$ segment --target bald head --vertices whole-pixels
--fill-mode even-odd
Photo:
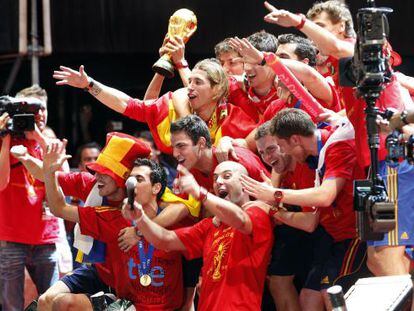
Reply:
[[[222,198],[230,201],[240,206],[242,205],[249,199],[247,194],[244,193],[241,183],[241,174],[245,174],[248,175],[246,168],[242,165],[236,162],[230,161],[226,161],[221,163],[215,168],[214,173],[214,182],[213,186],[216,194],[217,195]]]
[[[244,174],[248,175],[248,172],[244,166],[237,162],[231,161],[223,161],[225,162],[221,162],[215,169],[214,174],[219,174],[220,172],[227,171],[237,172],[240,174]]]

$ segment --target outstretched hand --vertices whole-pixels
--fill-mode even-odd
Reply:
[[[191,195],[197,199],[200,195],[200,187],[194,177],[183,165],[179,164],[177,167],[178,181],[178,186],[180,190],[181,194],[183,192]]]
[[[264,18],[265,21],[269,23],[276,24],[283,27],[295,27],[301,24],[301,16],[298,15],[290,12],[286,10],[280,10],[275,7],[268,2],[266,0],[264,4],[267,10],[268,9],[270,13],[267,14]]]
[[[259,182],[253,179],[246,175],[241,175],[241,182],[245,193],[257,199],[271,204],[274,200],[274,193],[276,189],[273,186],[269,185],[267,181],[261,182]]]
[[[57,79],[56,85],[67,85],[78,88],[86,88],[89,84],[88,76],[84,70],[84,66],[82,64],[79,68],[79,71],[74,70],[68,67],[62,66],[59,67],[61,71],[54,71],[53,76],[53,78]]]
[[[235,37],[230,39],[229,43],[231,47],[235,49],[243,58],[244,62],[254,64],[260,64],[264,57],[263,53],[258,50],[245,38],[241,39],[237,37]]]
[[[48,143],[43,159],[43,169],[45,174],[50,174],[54,173],[60,169],[65,161],[71,158],[71,156],[66,154],[66,150],[67,140],[63,138],[63,141],[57,140],[53,140],[53,142]]]

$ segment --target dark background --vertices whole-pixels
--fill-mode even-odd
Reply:
[[[174,11],[184,7],[194,11],[198,19],[198,29],[186,46],[186,57],[191,67],[200,59],[214,56],[213,48],[215,44],[227,37],[236,35],[242,37],[259,30],[264,29],[276,35],[297,30],[284,28],[264,23],[263,18],[266,12],[262,1],[250,0],[246,1],[226,0],[196,0],[190,1],[165,0],[51,0],[51,21],[53,53],[40,59],[40,85],[48,91],[49,99],[49,124],[56,132],[59,137],[65,137],[69,139],[71,149],[82,141],[79,124],[79,112],[83,105],[91,105],[93,112],[91,131],[94,139],[103,143],[108,120],[123,120],[125,132],[130,132],[146,127],[133,121],[129,121],[100,104],[90,95],[81,90],[68,87],[57,87],[51,73],[61,65],[77,68],[83,63],[88,74],[98,81],[121,90],[133,97],[142,98],[153,74],[151,67],[158,57],[158,49],[167,30],[168,20]],[[414,1],[376,0],[377,6],[388,6],[395,10],[389,17],[390,29],[390,41],[393,47],[403,58],[403,64],[396,69],[414,77],[414,40],[412,24],[414,9]],[[13,54],[17,50],[18,30],[18,0],[0,0],[0,57],[0,88],[3,89],[15,59],[4,55]],[[10,92],[12,96],[19,90],[31,84],[30,61],[25,58]],[[305,13],[314,1],[310,0],[282,0],[272,3],[277,7]],[[175,89],[182,85],[178,77],[164,82],[163,92]],[[359,7],[365,6],[365,1],[347,1],[354,16]],[[41,19],[39,25],[41,30]]]

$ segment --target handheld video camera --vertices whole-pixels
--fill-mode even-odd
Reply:
[[[379,8],[375,7],[374,0],[368,0],[369,7],[359,9],[357,15],[357,23],[358,29],[354,57],[350,58],[344,58],[340,60],[340,86],[357,86],[357,95],[364,98],[371,97],[378,98],[386,82],[390,81],[391,73],[389,62],[389,56],[385,53],[384,49],[389,31],[388,21],[386,15],[392,12],[392,9],[383,7]]]
[[[7,134],[11,134],[14,137],[24,138],[24,131],[31,131],[35,129],[35,116],[39,111],[43,104],[39,99],[30,97],[31,98],[15,98],[8,96],[0,96],[0,115],[7,112],[10,117],[10,119],[4,130],[0,132],[0,136],[3,136]]]
[[[344,86],[356,86],[357,96],[363,98],[366,103],[366,122],[371,159],[370,176],[368,180],[354,180],[354,208],[356,212],[358,233],[361,240],[383,240],[384,234],[395,228],[395,212],[394,203],[389,200],[384,182],[379,173],[378,153],[379,145],[379,133],[376,120],[379,113],[376,103],[391,76],[389,57],[385,50],[386,38],[389,31],[386,14],[391,13],[392,9],[375,7],[374,0],[368,0],[368,7],[359,9],[357,15],[357,42],[354,57],[350,59],[340,61],[340,84]],[[394,156],[399,156],[400,148],[393,148]]]

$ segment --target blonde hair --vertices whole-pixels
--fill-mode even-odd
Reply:
[[[16,97],[34,97],[44,101],[45,105],[47,104],[47,98],[48,100],[47,93],[47,92],[37,84],[35,84],[31,86],[23,89],[19,91],[16,95]]]
[[[328,1],[315,3],[309,10],[307,13],[307,17],[311,20],[315,19],[319,15],[323,12],[327,13],[332,23],[336,24],[340,22],[345,22],[345,37],[350,38],[356,37],[355,31],[353,26],[353,22],[351,13],[347,5],[343,1],[333,0]]]
[[[224,71],[222,66],[218,62],[216,59],[210,58],[212,59],[205,59],[198,62],[193,68],[204,71],[207,75],[208,80],[209,80],[212,87],[217,87],[217,92],[214,98],[215,101],[219,101],[228,96],[229,90],[229,85],[227,76]]]

